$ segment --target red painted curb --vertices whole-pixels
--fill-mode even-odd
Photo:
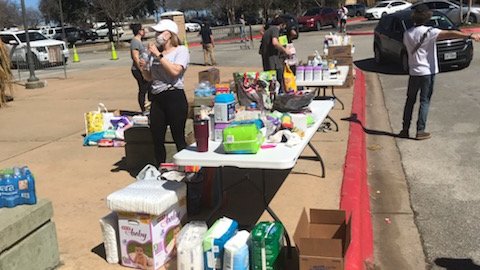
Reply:
[[[361,270],[365,269],[365,263],[373,260],[373,231],[371,217],[367,176],[366,141],[362,125],[365,123],[365,94],[366,90],[365,77],[362,71],[356,68],[356,77],[354,87],[354,92],[351,116],[357,119],[360,123],[351,120],[346,158],[344,168],[344,174],[341,192],[340,208],[346,210],[347,216],[351,216],[351,241],[349,249],[346,255],[345,270]]]
[[[347,34],[350,35],[372,35],[375,33],[372,31],[353,31],[351,32],[347,31]]]
[[[362,17],[354,17],[356,18],[351,18],[347,19],[347,23],[354,22],[368,21],[367,20],[369,19]]]
[[[480,28],[461,28],[460,30],[463,32],[468,33],[480,33]]]

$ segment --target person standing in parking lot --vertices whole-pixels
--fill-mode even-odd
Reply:
[[[203,52],[204,52],[204,63],[206,66],[209,65],[217,65],[215,58],[214,51],[215,44],[214,43],[214,39],[210,26],[209,22],[205,21],[202,25],[199,35],[201,36]]]
[[[131,27],[134,36],[131,41],[130,46],[130,52],[132,61],[132,65],[131,70],[132,74],[136,80],[138,85],[138,102],[142,113],[146,111],[145,104],[146,98],[149,94],[151,83],[144,79],[141,71],[139,62],[142,54],[146,54],[147,51],[143,44],[141,39],[145,36],[145,30],[143,29],[141,24],[133,24],[129,27]]]
[[[408,52],[409,77],[407,95],[403,116],[403,127],[398,137],[409,138],[409,130],[414,106],[416,102],[418,92],[420,91],[420,103],[416,131],[416,140],[422,140],[431,138],[431,134],[425,131],[430,101],[433,91],[435,74],[439,72],[435,40],[458,38],[469,38],[480,42],[480,34],[469,34],[454,30],[441,30],[437,28],[424,26],[432,17],[432,11],[425,5],[419,5],[414,10],[412,14],[412,19],[415,25],[404,33],[403,42]]]
[[[338,30],[342,33],[346,33],[346,26],[348,15],[348,9],[343,5],[345,4],[340,4],[340,6],[337,12],[340,25],[340,30]]]

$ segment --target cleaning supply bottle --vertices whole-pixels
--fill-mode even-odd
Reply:
[[[318,51],[316,49],[315,52],[315,56],[313,60],[312,59],[312,64],[314,67],[319,65],[322,61],[322,59]]]

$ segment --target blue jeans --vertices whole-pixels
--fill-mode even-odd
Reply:
[[[418,115],[417,128],[417,133],[425,131],[429,107],[431,97],[433,93],[434,80],[435,74],[430,75],[420,76],[410,76],[408,84],[407,97],[404,109],[403,120],[403,130],[408,131],[410,127],[413,109],[416,102],[417,96],[418,91],[420,90],[420,106]]]

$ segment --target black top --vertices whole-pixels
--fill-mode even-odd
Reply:
[[[202,44],[208,44],[212,43],[212,41],[210,37],[212,34],[212,32],[209,26],[207,25],[203,25],[200,31],[201,38],[202,40]]]

